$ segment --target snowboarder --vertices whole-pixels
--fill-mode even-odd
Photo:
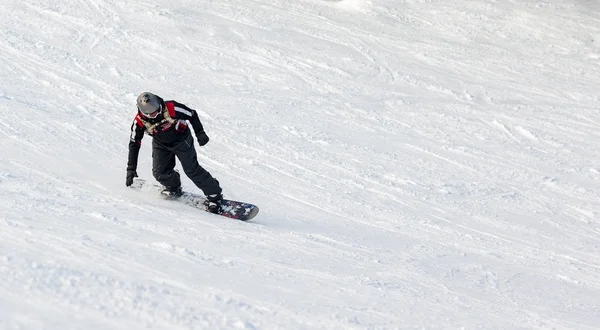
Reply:
[[[209,142],[209,138],[205,132],[196,111],[174,100],[165,101],[160,97],[149,92],[144,92],[137,97],[137,107],[138,111],[131,128],[126,180],[126,186],[132,186],[133,178],[137,176],[137,162],[142,139],[145,133],[152,136],[153,175],[158,182],[164,186],[163,194],[170,197],[178,197],[182,195],[181,181],[179,173],[174,170],[176,156],[180,163],[184,172],[207,197],[205,204],[209,212],[216,213],[220,212],[220,203],[223,198],[220,184],[211,174],[198,164],[193,138],[188,126],[191,124],[199,145],[204,146]]]

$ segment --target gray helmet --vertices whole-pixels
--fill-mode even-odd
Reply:
[[[145,115],[149,115],[161,109],[161,103],[156,95],[149,92],[144,92],[138,96],[137,101],[137,107],[139,111]]]

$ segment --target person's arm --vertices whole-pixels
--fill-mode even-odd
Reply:
[[[131,133],[130,140],[128,148],[129,149],[128,158],[127,171],[126,182],[126,186],[130,186],[133,182],[133,178],[137,176],[137,167],[139,152],[141,145],[141,141],[144,135],[145,128],[141,127],[135,119],[131,127]]]
[[[188,120],[192,127],[197,138],[199,145],[203,146],[208,143],[209,139],[205,132],[202,124],[196,111],[179,102],[173,101],[175,108],[176,118],[181,119]]]

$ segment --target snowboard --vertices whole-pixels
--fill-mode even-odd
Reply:
[[[169,200],[177,201],[202,210],[208,212],[204,204],[206,198],[200,194],[196,194],[184,191],[181,196],[169,196],[161,193],[162,187],[156,184],[150,183],[143,179],[136,178],[130,188],[137,190],[141,190],[145,188],[150,188],[150,190],[156,190],[162,198]],[[226,199],[221,200],[221,211],[218,213],[212,213],[214,214],[238,220],[245,221],[252,219],[258,214],[259,210],[258,206],[250,203]]]

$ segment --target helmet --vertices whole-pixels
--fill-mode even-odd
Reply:
[[[158,97],[150,92],[144,92],[138,96],[137,101],[137,107],[140,112],[146,116],[150,118],[156,118],[161,112],[162,105]]]

